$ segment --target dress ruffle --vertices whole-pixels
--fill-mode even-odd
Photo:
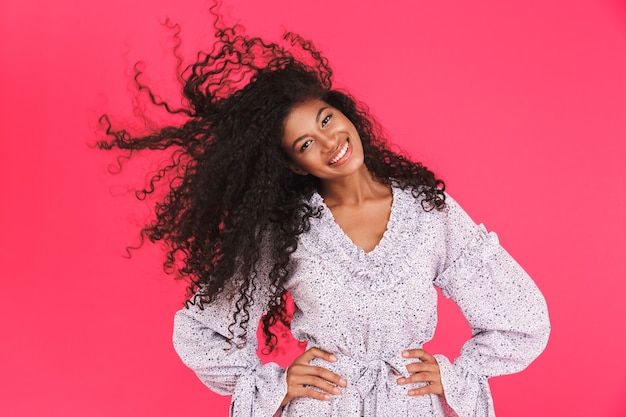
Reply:
[[[357,290],[369,292],[380,292],[395,286],[398,282],[411,274],[413,267],[407,260],[407,253],[412,253],[416,245],[415,239],[416,235],[425,240],[427,236],[426,232],[420,234],[420,229],[427,229],[430,216],[420,208],[414,197],[393,186],[393,197],[392,208],[386,230],[377,246],[371,252],[366,252],[352,242],[335,221],[332,213],[318,193],[313,194],[310,204],[321,208],[321,216],[311,220],[312,226],[309,232],[300,236],[300,242],[309,254],[317,256],[326,261],[342,265],[348,273],[337,274],[336,277],[342,285],[349,286]],[[413,213],[417,216],[423,216],[417,221],[406,219],[398,219],[398,213]],[[398,270],[398,265],[402,266],[401,273],[389,274],[390,269]],[[416,231],[415,224],[419,225]]]
[[[269,417],[281,415],[280,404],[287,393],[286,373],[284,369],[275,363],[268,363],[248,370],[238,378],[233,395],[230,410],[230,417]]]
[[[444,355],[436,354],[435,357],[439,365],[445,396],[444,412],[446,417],[495,417],[495,413],[492,400],[489,386],[487,381],[487,377],[474,375],[466,371],[461,367],[451,363]]]

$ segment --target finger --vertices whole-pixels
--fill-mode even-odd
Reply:
[[[303,387],[296,391],[296,397],[306,397],[324,401],[329,401],[332,397],[330,394],[312,389],[304,387]]]
[[[325,360],[329,362],[337,362],[337,357],[333,354],[329,352],[314,347],[309,349],[297,358],[294,362],[302,363],[306,363],[308,364],[311,360],[315,358],[319,358]]]
[[[436,361],[436,359],[430,354],[424,350],[422,349],[410,349],[402,352],[402,357],[407,358],[417,358],[423,360],[421,361],[429,362]]]
[[[288,369],[288,377],[292,376],[296,377],[309,375],[318,377],[330,382],[336,385],[343,387],[347,386],[347,381],[342,377],[322,367],[313,366],[309,365],[295,364]]]
[[[428,372],[436,372],[440,369],[439,368],[438,364],[434,363],[424,362],[417,362],[406,365],[406,368],[409,373]]]
[[[317,388],[330,394],[336,395],[341,393],[341,391],[336,385],[331,383],[324,379],[313,375],[303,375],[301,376],[296,376],[289,381],[296,385],[303,386],[308,386]]]
[[[429,394],[433,394],[444,395],[443,386],[441,383],[431,383],[431,384],[418,388],[409,390],[408,395],[411,396],[417,396]]]
[[[424,382],[431,383],[440,383],[441,381],[440,374],[435,372],[420,372],[412,375],[408,377],[399,378],[396,382],[400,385],[404,385],[414,383]]]

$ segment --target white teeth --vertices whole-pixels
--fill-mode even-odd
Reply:
[[[336,163],[337,162],[344,156],[348,149],[348,144],[347,141],[345,145],[338,155],[334,158],[330,162],[331,165]]]

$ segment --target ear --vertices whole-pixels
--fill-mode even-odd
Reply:
[[[294,172],[295,173],[299,175],[305,176],[309,174],[306,170],[303,169],[299,166],[293,163],[288,163],[288,168]]]

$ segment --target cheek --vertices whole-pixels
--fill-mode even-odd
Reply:
[[[317,164],[315,164],[314,156],[310,153],[306,153],[296,160],[297,161],[295,162],[304,167],[313,167]]]
[[[358,132],[357,131],[355,138],[357,140],[354,140],[354,148],[362,153],[363,152],[365,147]]]

